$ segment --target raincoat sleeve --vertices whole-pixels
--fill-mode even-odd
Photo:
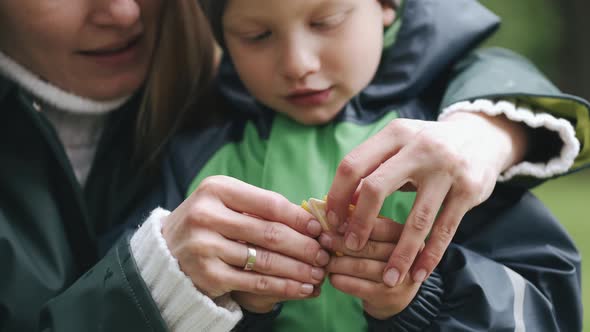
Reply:
[[[544,206],[530,192],[517,196],[512,189],[500,186],[487,202],[471,211],[462,222],[458,232],[440,264],[423,285],[412,303],[398,315],[386,320],[378,320],[367,317],[371,331],[498,331],[502,330],[519,331],[580,331],[582,327],[580,256],[572,241],[563,228]]]
[[[130,236],[123,236],[112,248],[105,257],[86,273],[69,288],[46,304],[41,314],[39,331],[169,331],[140,274],[130,251],[129,240]]]
[[[507,170],[502,176],[501,180],[510,180],[510,183],[530,188],[550,178],[580,170],[590,165],[590,106],[584,99],[561,92],[526,59],[508,50],[496,48],[479,50],[469,55],[454,68],[450,82],[443,98],[439,120],[457,111],[470,111],[483,112],[492,116],[503,114],[513,121],[522,122],[530,128],[530,147],[525,161]]]

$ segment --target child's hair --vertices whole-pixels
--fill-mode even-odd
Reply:
[[[203,10],[210,24],[213,33],[215,38],[221,47],[225,49],[225,44],[223,36],[222,19],[223,13],[227,4],[228,0],[199,0]],[[402,1],[403,0],[378,0],[381,2],[390,5],[392,8],[397,9]],[[370,0],[363,0],[368,1]]]

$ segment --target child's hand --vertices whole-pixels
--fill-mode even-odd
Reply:
[[[377,319],[387,319],[399,313],[409,305],[419,290],[421,283],[416,283],[410,278],[405,278],[398,286],[390,287],[383,283],[382,276],[388,260],[402,231],[401,225],[388,221],[378,220],[376,229],[365,247],[360,251],[351,251],[345,247],[343,236],[326,232],[320,236],[320,242],[325,249],[341,252],[345,255],[332,258],[326,270],[330,273],[330,281],[335,288],[363,300],[364,309],[368,314]]]
[[[251,312],[256,313],[267,313],[271,311],[277,303],[281,302],[297,300],[303,299],[300,297],[290,297],[268,296],[259,295],[259,294],[236,291],[231,293],[231,298],[243,308]],[[317,286],[319,287],[315,287],[313,293],[304,299],[316,297],[320,295],[321,291],[321,287]]]
[[[527,143],[526,130],[518,124],[501,117],[492,118],[478,113],[455,113],[443,121],[437,122],[403,119],[394,120],[388,126],[347,155],[339,166],[328,196],[328,223],[338,230],[347,220],[348,204],[357,204],[345,232],[346,246],[353,251],[364,247],[374,226],[373,222],[378,214],[385,198],[397,190],[417,190],[417,197],[407,220],[400,240],[389,259],[383,279],[391,287],[404,279],[412,266],[412,278],[417,281],[423,281],[438,264],[455,233],[464,214],[487,199],[493,190],[498,175],[504,170],[522,159]],[[415,262],[420,247],[430,232],[430,236],[424,250]]]

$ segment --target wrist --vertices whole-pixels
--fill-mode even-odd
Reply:
[[[530,142],[531,130],[523,123],[512,121],[502,114],[494,116],[481,112],[458,111],[450,114],[440,121],[459,121],[468,122],[470,126],[477,126],[478,136],[485,132],[489,135],[488,141],[492,142],[496,153],[491,153],[495,157],[490,161],[494,163],[498,174],[524,160]],[[488,149],[487,153],[491,152]]]
[[[257,314],[265,314],[270,312],[274,309],[277,304],[277,303],[252,304],[244,303],[239,303],[239,304],[243,309],[248,311],[249,312]]]
[[[394,302],[387,306],[374,306],[367,302],[365,302],[364,310],[366,314],[377,320],[387,320],[399,314],[407,308],[415,299],[421,286],[421,283],[417,283],[407,277],[406,280],[410,280],[411,284],[407,285],[401,284],[395,287],[401,288],[402,287],[407,288],[403,291],[398,293]],[[405,280],[404,283],[408,283]]]
[[[423,331],[435,320],[439,313],[442,305],[442,299],[444,294],[443,285],[444,283],[442,277],[436,268],[420,287],[419,291],[412,301],[399,313],[386,319],[378,319],[371,316],[365,311],[365,317],[369,326],[369,332],[410,331]]]
[[[252,294],[238,291],[234,291],[230,293],[232,298],[242,309],[252,313],[263,314],[271,312],[276,306],[279,301],[275,298],[267,296],[259,296]]]
[[[278,303],[273,305],[272,309],[266,313],[259,313],[251,312],[242,307],[243,317],[238,323],[232,331],[247,332],[251,331],[254,332],[254,331],[258,332],[271,331],[273,322],[277,318],[280,313],[282,309],[282,303]]]

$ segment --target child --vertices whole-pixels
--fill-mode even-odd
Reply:
[[[328,105],[332,112],[336,112],[352,98],[351,104],[361,105],[364,113],[373,115],[388,111],[391,106],[399,102],[399,98],[405,98],[397,91],[404,76],[413,82],[405,82],[408,94],[416,93],[427,86],[424,85],[436,86],[437,82],[431,80],[436,77],[438,81],[449,72],[438,73],[431,68],[419,63],[413,70],[424,71],[412,74],[408,72],[411,68],[402,64],[412,57],[421,57],[422,50],[417,48],[413,45],[409,45],[404,54],[399,54],[394,51],[386,52],[382,63],[396,62],[400,65],[391,68],[384,65],[373,79],[373,75],[380,59],[380,48],[371,48],[370,42],[380,42],[380,38],[371,38],[377,36],[375,31],[369,32],[365,27],[376,28],[375,24],[362,26],[357,33],[365,37],[356,39],[351,43],[343,42],[337,38],[325,38],[331,30],[329,26],[315,26],[316,35],[323,38],[316,38],[316,43],[322,43],[327,46],[315,51],[318,54],[311,54],[321,67],[321,73],[311,75],[315,78],[322,76],[334,76],[334,70],[341,76],[347,74],[354,75],[354,79],[346,80],[350,77],[338,78],[347,81],[351,81],[359,86],[338,85],[335,81],[336,87],[317,92],[321,99],[323,91],[325,96],[330,93],[330,103],[334,101],[340,105]],[[283,98],[287,94],[285,84],[281,84],[278,78],[284,76],[281,70],[292,70],[287,62],[294,59],[279,59],[281,54],[269,55],[272,50],[278,52],[276,43],[281,42],[279,34],[286,31],[272,25],[278,21],[268,21],[269,25],[265,25],[264,17],[260,19],[260,25],[253,19],[243,24],[232,19],[226,11],[221,10],[226,2],[204,2],[212,18],[212,25],[219,41],[227,46],[230,54],[236,53],[233,59],[240,78],[257,101],[244,102],[243,98],[239,99],[235,98],[236,92],[232,94],[235,100],[239,100],[236,109],[257,108],[258,102],[278,112],[286,113],[302,123],[300,117],[296,111],[288,111],[294,107],[283,105],[277,105],[279,97]],[[441,193],[446,193],[447,183],[443,181],[439,181],[437,186],[424,181],[419,189],[423,192],[430,190],[429,199],[417,199],[416,205],[412,208],[409,221],[412,226],[418,224],[419,217],[423,218],[422,224],[426,224],[420,232],[412,232],[419,235],[406,235],[411,233],[412,228],[405,232],[400,241],[400,245],[394,252],[398,257],[402,254],[409,259],[395,261],[393,255],[388,265],[388,271],[394,271],[393,267],[397,267],[398,273],[385,273],[385,280],[392,280],[387,284],[394,285],[395,281],[403,279],[411,261],[416,254],[421,240],[424,240],[430,230],[430,225],[433,221],[435,213],[445,197]],[[447,229],[451,236],[456,228],[461,215],[486,198],[485,194],[479,199],[480,193],[470,193],[469,181],[458,189],[455,185],[450,187],[446,200],[448,211],[441,211],[440,217],[441,222],[437,219],[436,227],[432,228],[432,238],[428,243],[425,250],[431,257],[420,259],[413,270],[413,278],[417,281],[422,280],[422,276],[426,276],[435,265],[430,262],[443,253],[435,247],[443,248],[451,238],[445,235],[443,229]],[[383,203],[383,198],[389,193],[398,189],[394,180],[381,176],[386,179],[380,185],[380,190],[376,193],[369,189],[360,191],[359,209],[353,215],[346,236],[351,249],[362,247],[370,231],[370,226],[364,226],[358,220],[368,220],[377,215],[378,209]],[[556,173],[546,171],[570,163],[563,160],[574,161],[579,146],[575,139],[568,142],[568,139],[564,139],[564,146],[560,153],[563,159],[549,161],[546,167],[531,167],[533,163],[527,162],[513,167],[505,172],[504,179],[520,174],[548,175]],[[428,47],[436,49],[444,49],[444,53],[437,59],[429,59],[425,57],[423,62],[430,61],[440,68],[445,68],[444,62],[448,63],[469,50],[472,45],[466,43],[458,44],[453,37],[455,33],[451,25],[447,34]],[[501,102],[494,104],[488,101],[477,101],[479,102],[466,105],[456,104],[447,108],[442,116],[447,116],[457,110],[474,109],[493,115],[497,115],[499,110],[504,108],[505,103]],[[340,204],[352,195],[353,188],[349,182],[347,189],[343,182],[343,172],[337,172],[334,181],[334,186],[330,188],[330,204],[333,208],[334,197],[337,197]],[[495,91],[500,85],[491,85],[483,79],[473,85],[482,84],[484,89],[489,87],[490,91],[482,91],[486,97],[492,95],[499,97],[503,94],[522,94],[517,92],[528,91],[521,86],[513,86],[512,91]],[[537,127],[543,117],[536,117],[530,112],[511,112],[510,118],[528,122],[530,126]],[[416,31],[428,20],[432,18],[427,9],[420,15],[414,14],[419,21],[415,23]],[[298,48],[303,45],[301,52],[285,53],[285,56],[306,56],[305,52],[314,46],[299,44]],[[556,150],[550,152],[548,147],[555,144],[546,143],[539,143],[541,134],[534,137],[539,146],[543,146],[543,153],[555,154]],[[578,133],[587,132],[589,127],[581,124],[588,122],[587,115],[583,115],[584,119],[578,119]],[[251,42],[252,47],[244,52],[244,43],[248,37],[264,38],[257,43]],[[431,118],[435,112],[428,112],[420,114],[405,114],[401,117]],[[530,103],[554,108],[555,104],[551,105],[539,98],[528,100],[521,98]],[[366,169],[360,171],[357,167],[357,172],[350,172],[357,181],[368,175]],[[392,43],[392,37],[397,27],[393,26],[387,32],[385,40],[388,44]],[[437,100],[441,97],[435,94],[441,91],[435,87],[430,93],[430,101]],[[230,84],[239,78],[231,77],[221,79],[221,84]],[[574,131],[568,129],[560,132],[566,137],[574,138]],[[389,167],[389,174],[396,173],[395,168],[385,163],[385,158],[381,161],[384,166],[379,168]],[[487,160],[484,165],[489,167],[502,161],[498,159]],[[236,52],[232,52],[232,45],[226,44],[226,38],[234,39]],[[590,151],[586,146],[580,155],[587,159]],[[387,159],[398,152],[391,150],[383,153]],[[492,27],[483,28],[479,33],[484,34],[489,33]],[[307,70],[314,71],[313,64],[305,64],[305,59],[298,64],[310,65]],[[447,94],[445,104],[450,105],[459,100],[449,100]],[[225,31],[222,31],[222,13],[226,20]],[[371,85],[363,90],[355,89],[367,84],[372,79]],[[394,18],[391,10],[387,19],[389,24]],[[468,196],[458,204],[456,196]],[[413,236],[415,244],[410,246],[407,239]],[[573,106],[568,102],[560,102],[561,106],[568,107]],[[469,86],[463,85],[460,93],[467,92]],[[439,244],[434,240],[446,239],[446,244]],[[269,36],[255,35],[257,31],[270,34]],[[312,107],[306,107],[306,111],[300,114],[309,114]],[[335,58],[334,54],[340,53],[349,55]],[[477,170],[484,174],[488,169],[482,167]],[[355,60],[358,65],[358,59],[363,59],[361,66],[355,66]],[[436,19],[453,21],[452,18],[441,17]],[[380,161],[374,161],[372,167],[377,168]],[[582,105],[580,114],[588,114]],[[419,216],[417,211],[430,211]],[[532,87],[534,79],[525,83]],[[258,8],[256,4],[250,3],[251,8]],[[349,69],[358,67],[358,73]],[[280,88],[283,95],[277,97]],[[422,179],[414,179],[414,185]],[[368,153],[360,154],[367,159]],[[310,27],[317,23],[309,21]],[[507,80],[504,84],[515,84]],[[399,156],[409,156],[400,152]],[[388,1],[382,2],[387,5],[391,3]],[[489,73],[494,69],[486,68]],[[341,215],[339,219],[341,223],[343,219]],[[428,265],[426,270],[420,269]],[[346,193],[338,194],[339,190]],[[408,31],[405,33],[414,33],[414,31]],[[307,35],[307,40],[313,40]],[[362,195],[366,192],[371,192],[370,194]],[[362,177],[357,173],[363,172]],[[554,125],[547,124],[547,128]],[[454,94],[455,99],[459,94]],[[480,105],[487,102],[486,106]],[[316,16],[309,19],[317,19]],[[286,51],[286,45],[282,51]],[[500,53],[499,57],[505,57]],[[490,67],[498,65],[494,63]],[[323,34],[318,33],[324,30]],[[404,49],[401,45],[399,49]],[[407,158],[402,160],[407,162]],[[373,203],[368,203],[369,199]],[[401,164],[398,160],[397,165]]]
[[[393,24],[395,12],[391,5],[373,0],[304,1],[248,0],[202,0],[220,42],[225,47],[241,80],[255,99],[250,99],[230,78],[234,69],[226,63],[222,67],[221,90],[244,116],[243,121],[228,123],[205,132],[178,138],[171,148],[168,172],[174,185],[192,182],[186,193],[190,192],[211,175],[224,174],[282,194],[294,203],[312,197],[322,197],[327,191],[339,162],[345,154],[398,117],[431,118],[438,108],[454,64],[496,26],[495,18],[472,2],[454,1],[432,7],[427,1],[408,1],[403,8],[402,27],[394,47],[383,41],[383,27]],[[470,213],[437,270],[419,287],[408,281],[396,287],[402,304],[387,312],[388,307],[377,308],[376,294],[360,294],[344,287],[343,274],[333,274],[318,298],[285,303],[281,311],[272,311],[270,319],[273,330],[286,331],[320,330],[331,331],[394,330],[422,330],[430,326],[446,329],[516,330],[527,327],[533,330],[579,329],[579,258],[570,240],[535,199],[517,190],[505,191],[500,187],[490,200]],[[443,104],[476,99],[485,94],[499,99],[517,95],[548,95],[547,101],[565,98],[551,88],[522,86],[487,86],[483,88],[455,86],[455,93],[446,95]],[[452,39],[452,45],[441,45],[440,38],[413,44],[407,33],[422,33],[427,21],[447,17],[459,10],[474,21],[447,21],[434,31]],[[412,195],[395,193],[384,202],[381,214],[399,221],[405,220],[414,199]],[[480,53],[462,64],[468,66],[480,60],[501,63],[512,55],[495,51]],[[248,328],[259,330],[270,320],[262,315],[257,318]],[[558,253],[543,247],[543,243],[552,243],[563,252]],[[537,74],[522,70],[523,81]],[[546,301],[557,296],[572,299],[567,301]],[[433,9],[440,17],[423,16]],[[567,266],[567,273],[558,274],[560,266]],[[530,103],[540,104],[544,101],[528,98]]]

